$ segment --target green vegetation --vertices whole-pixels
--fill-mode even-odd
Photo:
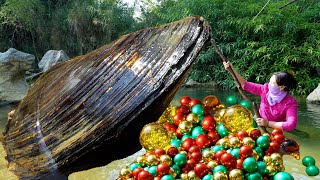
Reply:
[[[0,5],[0,51],[2,52],[11,47],[34,54],[39,59],[48,49],[63,49],[71,56],[83,54],[111,41],[122,35],[139,29],[169,22],[189,16],[203,16],[211,25],[213,32],[213,37],[224,54],[247,80],[262,83],[267,82],[273,72],[278,71],[288,71],[294,74],[300,84],[294,94],[306,95],[316,88],[320,80],[316,70],[320,65],[320,1],[299,0],[283,8],[279,8],[287,3],[287,0],[266,1],[246,0],[158,0],[158,5],[148,0],[138,21],[133,18],[133,9],[115,0],[69,0],[65,1],[59,0],[26,0],[22,1],[10,0],[1,0]],[[235,88],[231,76],[227,76],[222,64],[216,53],[208,46],[200,55],[194,65],[189,77],[199,82],[214,81],[226,88]]]

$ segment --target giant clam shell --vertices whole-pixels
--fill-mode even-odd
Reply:
[[[6,151],[10,170],[22,178],[45,179],[58,172],[64,175],[99,166],[105,165],[114,160],[128,156],[141,148],[139,141],[139,133],[144,125],[157,120],[168,105],[184,80],[192,64],[204,45],[210,38],[210,25],[200,17],[189,17],[182,20],[156,27],[146,29],[120,37],[119,39],[110,44],[84,55],[54,66],[42,75],[17,107],[11,121],[8,122],[3,142]]]

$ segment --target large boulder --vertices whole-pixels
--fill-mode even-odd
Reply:
[[[48,70],[49,68],[58,63],[70,59],[67,55],[63,50],[50,50],[46,52],[46,53],[38,64],[39,68],[44,72]]]
[[[313,92],[311,92],[307,97],[307,101],[313,103],[320,104],[320,82],[318,86]]]
[[[28,90],[29,86],[26,81],[24,76],[26,71],[32,68],[32,65],[35,59],[34,55],[22,52],[17,50],[13,48],[9,48],[6,52],[0,54],[0,72],[1,76],[0,77],[0,104],[16,102],[20,101],[24,97]]]

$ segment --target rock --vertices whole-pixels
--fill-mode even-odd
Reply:
[[[183,86],[187,88],[203,87],[217,87],[217,84],[216,83],[212,81],[205,83],[200,83],[195,81],[191,79],[189,79]]]
[[[7,103],[18,102],[24,97],[28,90],[29,86],[26,81],[24,76],[26,71],[32,68],[32,65],[35,59],[34,55],[22,52],[17,50],[13,48],[9,48],[6,52],[0,54],[0,75],[1,73],[0,80],[0,104]]]
[[[51,67],[56,64],[60,62],[66,61],[66,60],[70,59],[67,55],[63,50],[50,50],[46,52],[46,53],[38,64],[39,68],[43,71],[45,72],[46,71]]]
[[[320,82],[318,86],[313,92],[311,92],[307,97],[307,101],[312,103],[319,104],[320,104]]]

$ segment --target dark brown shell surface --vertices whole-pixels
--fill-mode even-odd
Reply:
[[[74,172],[105,165],[116,159],[123,158],[141,149],[139,142],[139,133],[145,124],[156,121],[168,105],[184,80],[193,62],[203,47],[210,40],[210,25],[200,17],[189,17],[182,20],[156,27],[146,29],[123,36],[111,43],[87,54],[57,65],[53,67],[41,76],[15,110],[12,120],[8,122],[3,142],[6,151],[10,170],[22,178],[45,179],[51,175],[57,173],[66,176]]]

